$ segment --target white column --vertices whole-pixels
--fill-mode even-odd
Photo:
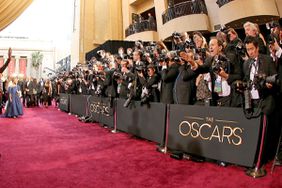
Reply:
[[[28,77],[32,76],[31,67],[32,67],[31,64],[31,58],[29,57],[27,57],[27,63],[26,76]]]

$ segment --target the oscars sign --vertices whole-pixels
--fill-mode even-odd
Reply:
[[[260,119],[246,119],[241,108],[208,107],[184,105],[170,105],[170,112],[168,134],[168,148],[172,150],[181,151],[184,153],[200,156],[216,160],[228,162],[240,165],[252,167],[255,161],[259,137],[260,123]]]

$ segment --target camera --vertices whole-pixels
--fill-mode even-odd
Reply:
[[[145,87],[142,88],[141,99],[141,105],[146,104],[148,104],[150,100],[150,97],[148,89]]]
[[[193,49],[195,49],[195,45],[193,41],[191,40],[187,40],[186,42],[185,40],[184,47],[184,48]]]
[[[158,57],[157,61],[160,62],[164,62],[169,58],[165,55],[167,54],[162,54]]]
[[[264,89],[266,87],[266,83],[268,83],[274,85],[279,85],[279,83],[278,74],[275,74],[271,76],[267,76],[264,74],[258,74],[254,75],[254,78],[253,83],[254,87],[258,90]]]
[[[121,72],[119,72],[115,71],[113,74],[113,76],[112,76],[114,80],[122,80],[123,78],[123,76]]]
[[[172,35],[173,39],[180,40],[181,38],[181,34],[178,32],[173,32]]]
[[[202,59],[204,61],[206,58],[206,49],[204,48],[196,48],[195,51],[195,55],[196,53],[195,57],[196,59],[194,60]]]
[[[135,66],[135,70],[138,72],[145,72],[146,69],[145,65],[140,64],[142,65],[137,65]]]
[[[279,23],[275,21],[271,21],[271,22],[266,23],[266,28],[269,30],[276,27],[279,27]]]
[[[267,42],[268,40],[268,44],[273,44],[276,42],[274,41],[279,41],[279,37],[273,33],[272,32],[269,36]]]
[[[235,46],[237,53],[240,55],[238,56],[245,57],[247,52],[245,47],[243,43],[240,41],[235,45],[237,46]]]
[[[213,72],[218,74],[221,70],[222,68],[225,71],[227,71],[228,65],[228,61],[229,61],[226,56],[220,55],[218,56],[216,56],[213,62],[212,66],[212,70]]]
[[[100,85],[97,85],[97,87],[95,91],[95,95],[99,95],[98,96],[102,95],[103,89],[102,85],[98,84]]]
[[[104,50],[101,50],[97,51],[97,54],[99,58],[104,58],[105,56],[105,51]]]
[[[141,40],[137,40],[135,43],[135,47],[138,49],[142,49],[143,48],[143,44]]]

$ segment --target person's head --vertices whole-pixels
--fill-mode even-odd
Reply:
[[[128,70],[129,61],[126,59],[124,59],[122,60],[120,66],[121,64],[121,71],[124,73],[126,73]]]
[[[151,15],[151,13],[148,13],[148,17],[152,16]]]
[[[221,31],[219,31],[218,33],[217,31],[216,38],[217,38],[222,41],[225,42],[227,41],[227,37],[226,33],[225,33]]]
[[[206,43],[205,39],[201,33],[199,32],[194,32],[193,35],[193,41],[195,44],[197,49],[198,48],[204,48],[206,47]]]
[[[245,32],[246,36],[250,36],[255,37],[258,35],[258,30],[255,24],[251,22],[246,22],[243,27],[244,27]]]
[[[109,68],[112,69],[116,69],[117,67],[117,63],[113,61],[109,63]]]
[[[133,53],[133,60],[136,61],[140,61],[141,59],[141,51],[135,50]]]
[[[224,46],[223,47],[223,42],[217,38],[216,37],[212,37],[210,40],[209,45],[209,51],[211,56],[213,57],[220,54],[223,50]]]
[[[244,41],[247,52],[250,58],[254,59],[258,57],[259,53],[259,47],[258,43],[259,43],[257,38],[255,37],[250,36],[246,37],[245,41]]]
[[[12,80],[12,83],[16,85],[18,82],[18,78],[16,77],[12,77],[11,82]]]
[[[148,64],[147,70],[148,76],[153,76],[155,73],[155,68],[151,63],[149,66]]]
[[[229,28],[227,31],[227,37],[230,42],[233,41],[238,38],[238,34],[237,33],[233,28]]]
[[[127,55],[131,55],[133,50],[131,49],[133,48],[127,48]]]
[[[185,40],[189,39],[189,36],[187,32],[183,32],[182,31],[181,36],[182,41],[186,41]]]

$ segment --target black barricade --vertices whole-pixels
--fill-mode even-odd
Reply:
[[[243,113],[243,110],[239,108],[209,107],[182,105],[170,105],[170,120],[168,134],[168,148],[173,150],[182,151],[186,153],[192,154],[220,161],[223,161],[249,167],[253,167],[255,160],[259,137],[260,127],[260,118],[250,120],[246,119]]]
[[[85,95],[70,95],[70,113],[75,114],[81,116],[86,116],[87,114],[87,97],[89,96]]]
[[[90,102],[88,104],[89,114],[93,120],[100,123],[108,126],[112,128],[114,127],[114,105],[115,107],[114,100],[111,105],[111,102],[109,98],[108,98],[93,96],[91,96],[88,101]]]
[[[137,136],[145,139],[153,141],[157,143],[162,143],[164,138],[165,132],[166,105],[159,103],[150,103],[150,106],[145,105],[141,106],[140,102],[132,101],[128,108],[123,107],[125,100],[123,99],[117,99],[117,129]]]
[[[62,110],[66,112],[69,112],[69,103],[70,95],[61,93],[60,96],[59,106],[60,110]]]

